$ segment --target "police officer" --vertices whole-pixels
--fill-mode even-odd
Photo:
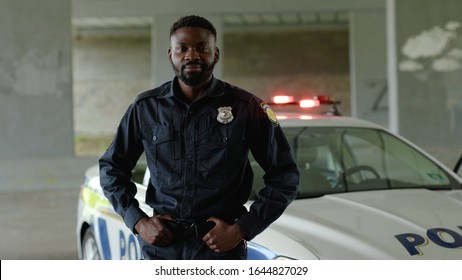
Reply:
[[[109,199],[117,213],[123,217],[125,223],[138,237],[144,259],[243,259],[247,257],[246,242],[260,233],[281,215],[290,202],[294,200],[298,192],[299,172],[286,139],[273,112],[262,100],[244,90],[217,79],[213,75],[213,69],[219,58],[219,50],[216,46],[216,29],[207,19],[197,16],[185,16],[174,23],[170,31],[170,45],[168,56],[176,76],[173,80],[151,90],[139,94],[123,116],[112,143],[100,159],[100,180],[105,196]],[[131,179],[131,172],[144,151],[151,176],[146,195],[146,203],[154,209],[152,215],[148,215],[140,209],[138,201],[134,197],[137,189]],[[265,172],[265,185],[258,197],[248,211],[244,205],[252,194],[253,174],[248,158],[249,150]]]

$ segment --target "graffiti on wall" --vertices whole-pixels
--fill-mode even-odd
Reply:
[[[455,21],[451,21],[442,26],[435,26],[416,35],[408,38],[401,49],[401,53],[405,58],[399,62],[399,70],[411,73],[420,80],[427,80],[434,72],[452,72],[462,69],[462,39],[459,33],[461,27],[461,23]]]

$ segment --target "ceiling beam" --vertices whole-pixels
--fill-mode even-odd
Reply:
[[[227,0],[122,0],[72,0],[72,14],[73,18],[97,17],[139,17],[172,14],[211,14],[234,13],[267,13],[276,12],[281,13],[285,12],[316,11],[336,11],[385,10],[385,0],[274,0],[235,0],[231,1]]]

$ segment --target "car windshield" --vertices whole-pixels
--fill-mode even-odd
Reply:
[[[284,130],[288,140],[291,145],[301,173],[300,192],[299,198],[316,197],[326,194],[359,191],[405,188],[423,188],[435,190],[461,189],[460,183],[430,159],[412,147],[396,137],[382,130],[367,128],[324,127],[286,127]],[[254,184],[256,192],[263,187],[263,172],[256,162],[251,157],[251,164],[255,174]]]

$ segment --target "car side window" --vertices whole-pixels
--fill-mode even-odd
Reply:
[[[343,144],[349,146],[354,165],[359,166],[366,166],[370,167],[377,172],[377,179],[388,179],[388,187],[411,187],[434,186],[446,186],[451,182],[441,168],[424,156],[395,138],[385,133],[374,130],[363,130],[359,129],[355,130],[352,129],[343,135]],[[365,170],[362,175],[359,171],[356,175],[360,175],[365,176],[366,173],[372,173]],[[367,174],[372,177],[375,175]],[[364,181],[363,177],[360,181]],[[368,184],[373,187],[373,184]]]
[[[299,198],[320,196],[326,194],[356,191],[377,190],[395,188],[421,188],[440,189],[461,188],[460,184],[429,158],[402,140],[384,131],[369,128],[321,127],[285,127],[284,131],[292,150],[300,171],[300,194]],[[255,160],[250,156],[250,161],[254,174],[254,195],[264,186],[263,178],[264,173]],[[462,159],[455,171],[462,177]]]

